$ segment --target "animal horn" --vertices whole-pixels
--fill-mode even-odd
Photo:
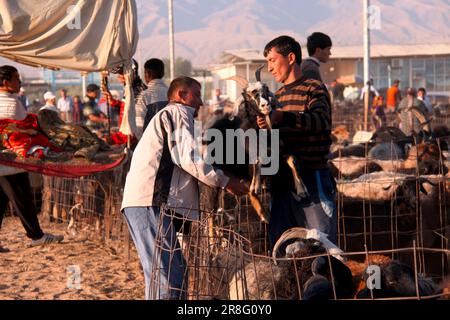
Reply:
[[[242,77],[238,76],[234,76],[224,79],[227,80],[231,80],[235,81],[239,84],[245,88],[247,88],[249,83],[249,81]]]
[[[264,68],[265,64],[263,64],[259,67],[258,68],[255,73],[256,81],[259,82],[261,81],[261,70]]]
[[[272,253],[272,258],[275,264],[278,257],[278,253],[279,249],[283,243],[289,240],[294,239],[306,239],[307,237],[307,229],[300,227],[294,227],[290,229],[289,229],[282,234],[275,244]]]
[[[421,184],[427,183],[431,185],[432,186],[436,186],[437,184],[426,178],[421,177],[419,180]]]

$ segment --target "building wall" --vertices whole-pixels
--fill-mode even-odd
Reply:
[[[231,81],[223,80],[236,75],[236,66],[231,65],[229,66],[225,66],[211,71],[212,77],[212,91],[220,87],[222,95],[227,96],[230,100],[235,101],[236,97],[236,93],[237,87],[235,81]]]
[[[213,91],[217,88],[221,89],[223,95],[227,96],[233,102],[237,100],[244,88],[235,81],[225,80],[224,79],[234,76],[239,76],[252,82],[256,81],[255,74],[256,70],[263,63],[250,63],[247,68],[247,64],[242,64],[226,66],[211,71],[213,82]],[[275,82],[271,74],[267,71],[267,67],[265,66],[261,73],[261,80],[268,85],[270,90],[274,92],[282,86]]]
[[[339,59],[335,60],[331,59],[327,64],[321,64],[320,70],[323,82],[327,84],[331,83],[336,79],[341,76],[352,76],[356,75],[356,59]]]
[[[445,56],[429,56],[401,58],[382,58],[372,59],[371,64],[370,72],[374,80],[374,85],[381,90],[387,89],[392,82],[396,79],[400,79],[400,88],[405,89],[408,87],[425,87],[428,92],[450,92],[450,55]],[[357,74],[362,76],[363,72],[363,62],[361,58],[357,63]]]

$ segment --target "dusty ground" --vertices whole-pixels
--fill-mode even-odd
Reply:
[[[65,231],[65,225],[53,223],[40,223],[45,232],[64,234],[66,239],[60,244],[41,247],[30,247],[30,240],[26,238],[21,222],[17,218],[9,217],[4,219],[0,233],[0,244],[12,251],[8,253],[0,253],[0,299],[30,299],[49,300],[53,299],[74,300],[97,299],[144,299],[144,283],[143,274],[133,244],[129,262],[122,247],[102,243],[100,240],[94,240],[95,236],[80,233],[75,236],[68,235]],[[73,271],[80,270],[79,290],[77,287],[78,279]]]

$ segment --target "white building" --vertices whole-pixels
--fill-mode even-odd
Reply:
[[[436,94],[450,94],[450,44],[415,44],[413,45],[371,45],[371,60],[370,73],[376,88],[384,92],[395,79],[401,79],[400,87],[403,91],[408,87],[425,87],[428,92]],[[242,89],[236,82],[224,80],[232,76],[240,76],[251,81],[255,81],[254,74],[256,69],[266,62],[261,51],[253,49],[242,49],[238,50],[228,50],[223,53],[218,62],[209,68],[212,74],[213,84],[213,89],[220,88],[223,94],[233,101],[241,94]],[[344,83],[349,84],[353,81],[359,82],[362,86],[363,46],[351,46],[345,47],[333,46],[331,60],[327,63],[320,66],[323,81],[328,84],[339,77]],[[262,80],[269,86],[272,91],[276,91],[280,86],[267,71],[267,66],[265,66],[262,73]],[[307,56],[306,45],[302,45],[303,58]]]
[[[212,90],[219,88],[221,89],[222,95],[228,97],[231,101],[235,101],[240,95],[243,89],[237,82],[225,79],[234,76],[239,76],[251,81],[255,81],[255,72],[261,65],[265,64],[265,65],[261,73],[261,80],[266,83],[273,92],[277,90],[280,86],[275,81],[267,69],[266,61],[261,51],[253,49],[241,49],[239,50],[227,50],[223,53],[218,62],[207,69],[211,71],[212,77]]]

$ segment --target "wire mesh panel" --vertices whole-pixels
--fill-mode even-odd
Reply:
[[[96,237],[105,241],[110,241],[118,246],[123,247],[123,240],[129,238],[126,224],[120,212],[120,208],[122,200],[123,188],[128,166],[128,164],[124,164],[113,170],[79,178],[65,178],[49,176],[42,176],[42,184],[41,188],[42,198],[41,212],[45,218],[54,223],[62,223],[67,224],[67,230],[68,234],[73,236],[82,233],[89,237]]]
[[[211,222],[217,218],[211,213],[202,213],[199,219],[190,219],[180,215],[173,210],[161,207],[157,228],[158,232],[156,239],[154,257],[152,262],[150,296],[157,299],[172,298],[203,300],[201,299],[228,299],[228,284],[233,270],[240,270],[243,266],[242,253],[245,248],[251,248],[248,240],[238,235],[232,230],[214,226]],[[173,287],[174,282],[179,287]]]
[[[305,234],[294,237],[280,239],[271,256],[252,253],[250,241],[232,230],[211,225],[210,214],[203,214],[199,220],[192,220],[179,216],[172,210],[163,207],[158,228],[160,233],[156,242],[156,251],[152,269],[151,284],[152,296],[161,299],[166,298],[157,293],[172,291],[180,292],[177,298],[198,300],[211,299],[254,300],[298,299],[309,300],[336,299],[423,299],[445,297],[446,278],[449,274],[442,271],[435,276],[420,268],[421,257],[431,253],[449,258],[450,251],[446,249],[432,249],[417,247],[414,240],[411,247],[400,249],[372,251],[367,250],[348,253],[334,253],[318,240],[305,238]],[[175,236],[168,234],[169,225],[163,226],[165,217],[179,233]],[[180,276],[178,289],[161,279],[172,279]],[[182,258],[176,258],[178,253]],[[167,264],[162,263],[165,258]]]

